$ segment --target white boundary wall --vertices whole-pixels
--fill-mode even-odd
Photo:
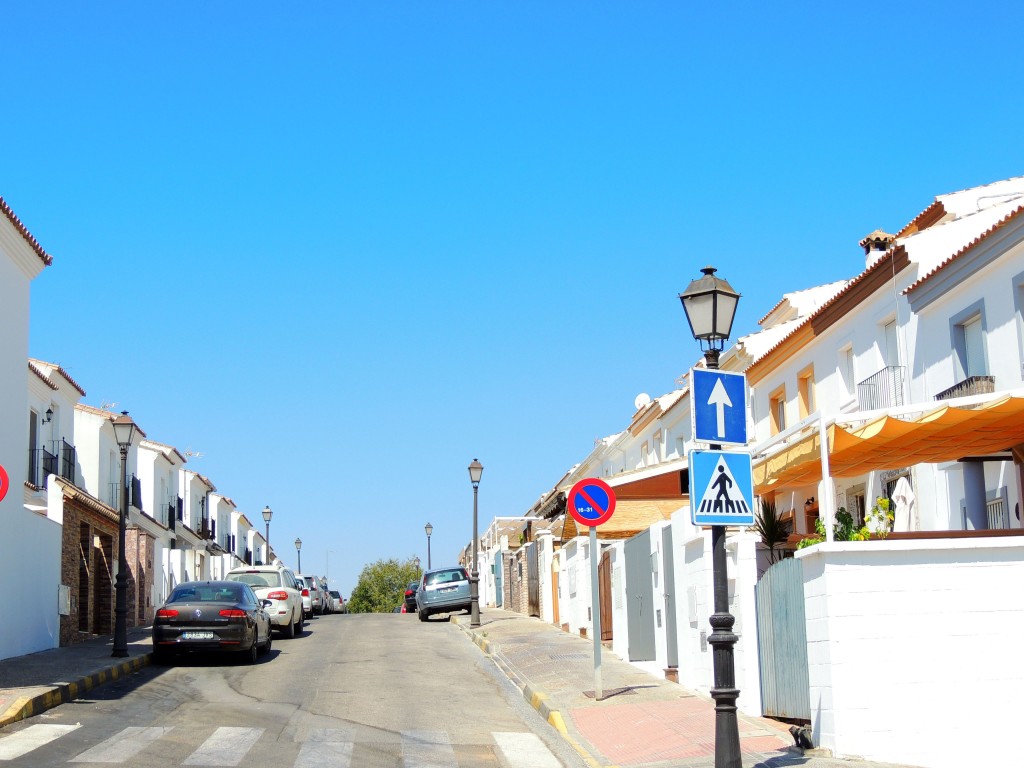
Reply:
[[[1015,737],[1024,690],[1024,656],[1020,652],[1024,624],[1024,537],[882,541],[821,544],[798,552],[804,571],[812,726],[815,744],[836,754],[934,768],[1009,764],[1016,749]]]

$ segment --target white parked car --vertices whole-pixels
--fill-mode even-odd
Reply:
[[[342,613],[344,603],[339,591],[335,590],[330,590],[328,593],[331,599],[331,613]]]
[[[317,577],[311,575],[297,574],[296,577],[299,580],[302,593],[303,602],[306,618],[310,618],[315,614],[322,614],[324,610],[323,593],[320,587]]]
[[[304,621],[304,613],[301,593],[302,585],[288,568],[281,565],[253,565],[233,569],[226,575],[225,580],[241,582],[249,585],[260,599],[268,600],[272,603],[266,610],[270,617],[272,627],[291,639],[301,632]]]

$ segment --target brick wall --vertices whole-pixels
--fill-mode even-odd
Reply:
[[[97,634],[113,634],[113,599],[112,566],[118,527],[112,519],[73,499],[65,499],[61,560],[61,583],[69,588],[70,612],[68,616],[60,616],[59,637],[60,645],[65,646]]]

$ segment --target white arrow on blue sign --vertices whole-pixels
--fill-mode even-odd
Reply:
[[[746,379],[744,374],[698,368],[693,368],[690,373],[691,390],[690,394],[692,422],[695,442],[743,445],[747,444]]]
[[[690,451],[689,460],[691,519],[695,525],[717,525],[750,526],[754,524],[752,472],[750,453],[715,451]]]

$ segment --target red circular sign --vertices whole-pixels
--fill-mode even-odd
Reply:
[[[611,518],[616,506],[615,493],[607,483],[597,478],[587,478],[576,483],[569,492],[567,499],[567,507],[574,520],[580,525],[587,527],[596,527],[606,522]]]
[[[1,502],[6,495],[10,486],[9,477],[6,471],[2,465],[0,465],[0,500]]]

